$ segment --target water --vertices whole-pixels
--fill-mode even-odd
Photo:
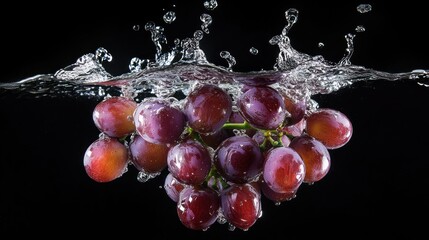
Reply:
[[[393,73],[379,71],[352,64],[351,59],[354,52],[354,39],[356,35],[351,33],[345,34],[346,46],[344,57],[337,63],[325,60],[321,55],[314,56],[300,52],[293,48],[289,35],[290,30],[298,21],[299,11],[293,7],[285,11],[286,24],[280,34],[272,37],[269,43],[278,47],[279,52],[272,70],[265,70],[242,72],[232,70],[237,61],[229,51],[220,51],[220,57],[226,60],[227,66],[221,66],[210,63],[207,59],[204,52],[200,47],[200,41],[210,32],[209,27],[212,22],[211,15],[204,13],[200,16],[201,24],[201,30],[196,30],[192,37],[174,40],[174,46],[167,50],[168,40],[161,25],[151,22],[145,24],[144,29],[150,33],[151,39],[155,46],[156,52],[154,59],[141,59],[137,57],[131,59],[129,66],[130,72],[117,76],[113,76],[105,70],[103,63],[112,61],[112,56],[105,48],[99,48],[93,53],[89,53],[78,58],[76,62],[59,70],[53,74],[38,75],[16,82],[0,84],[0,88],[27,92],[39,96],[80,96],[101,98],[112,95],[128,95],[137,99],[148,93],[164,98],[173,96],[178,93],[186,95],[196,83],[210,83],[222,86],[236,99],[240,93],[241,84],[252,85],[270,85],[296,99],[310,100],[315,94],[328,94],[361,81],[386,80],[390,81],[407,80],[419,82],[421,86],[427,86],[428,70],[418,69],[409,72]],[[169,11],[164,14],[163,19],[167,24],[172,24],[176,18],[175,12]],[[211,10],[216,9],[217,1],[204,1],[205,9]],[[371,11],[371,5],[364,5],[357,6],[358,12],[363,13]],[[360,25],[355,29],[356,34],[365,31],[364,27]],[[250,53],[256,55],[259,51],[252,46]],[[318,47],[323,48],[324,44],[319,42]],[[312,101],[307,101],[317,107]]]

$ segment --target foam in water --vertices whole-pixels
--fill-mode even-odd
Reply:
[[[171,49],[166,50],[167,39],[164,33],[164,28],[152,22],[145,23],[144,29],[151,33],[151,39],[155,46],[156,52],[154,59],[148,59],[132,58],[129,65],[130,72],[117,76],[113,76],[106,71],[102,65],[103,61],[111,61],[112,57],[104,48],[97,49],[94,53],[90,53],[81,57],[74,63],[57,71],[55,74],[37,75],[18,82],[1,84],[0,88],[11,90],[25,91],[40,96],[54,95],[59,96],[85,96],[102,98],[108,95],[125,95],[138,99],[141,93],[150,93],[163,98],[171,97],[179,92],[185,95],[195,86],[202,83],[210,83],[218,85],[225,89],[236,99],[240,93],[242,84],[251,85],[270,85],[283,92],[295,99],[304,100],[309,104],[309,109],[317,108],[317,103],[310,98],[316,94],[328,94],[360,81],[383,80],[393,81],[406,79],[417,81],[423,86],[428,86],[427,81],[429,74],[427,70],[417,69],[409,72],[397,73],[391,73],[379,71],[352,64],[350,60],[354,51],[353,38],[359,33],[365,31],[364,26],[360,25],[356,27],[355,34],[350,33],[345,35],[347,46],[344,56],[338,63],[327,61],[321,56],[312,56],[298,51],[294,49],[288,36],[290,30],[298,20],[299,13],[297,9],[291,8],[285,12],[286,24],[281,33],[271,38],[269,43],[278,47],[279,51],[275,64],[272,70],[237,72],[232,69],[236,62],[235,58],[227,51],[221,51],[219,55],[227,61],[227,67],[214,65],[207,60],[204,52],[200,47],[199,43],[209,31],[212,20],[211,15],[204,13],[200,15],[201,25],[201,30],[196,30],[192,37],[174,40],[174,45]],[[172,24],[176,18],[175,12],[169,11],[164,14],[163,19],[165,23]],[[205,10],[214,10],[218,5],[215,0],[204,1]],[[373,8],[368,4],[362,4],[356,7],[359,13],[367,13]],[[252,47],[249,51],[254,55],[258,54],[258,50]],[[319,48],[324,48],[324,43],[318,42]],[[132,28],[137,31],[141,26],[136,25]]]

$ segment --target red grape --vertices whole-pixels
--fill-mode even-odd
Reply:
[[[353,130],[352,125],[349,119],[342,113],[336,110],[324,108],[323,109],[319,109],[313,113],[307,118],[306,123],[307,124],[306,129],[307,133],[321,142],[329,149],[335,149],[340,147],[346,144],[351,138]]]
[[[158,144],[149,142],[140,136],[139,135],[135,135],[130,145],[131,159],[133,164],[139,171],[143,171],[147,173],[156,173],[162,171],[167,165],[167,156],[169,149],[167,145],[162,143]]]
[[[169,103],[165,101],[156,99],[150,99],[141,103],[137,108],[134,114],[134,120],[137,131],[145,140],[155,143],[172,143],[178,140],[184,129],[186,124],[186,118],[182,111],[169,105]]]
[[[191,140],[189,140],[178,144],[171,148],[168,153],[167,160],[168,168],[175,178],[184,183],[187,184],[197,185],[203,183],[211,168],[211,158],[209,153],[207,149],[198,142]]]
[[[127,166],[128,158],[128,151],[126,147],[116,139],[114,138],[105,137],[97,140],[90,145],[87,149],[84,156],[84,165],[86,172],[90,178],[98,182],[108,182],[113,180],[121,176],[124,172]]]
[[[234,136],[227,139],[220,144],[215,153],[214,162],[216,168],[223,177],[228,181],[236,183],[245,183],[253,180],[262,172],[263,160],[261,152],[257,143],[251,138],[245,135],[241,136]]]
[[[137,105],[133,100],[123,97],[111,97],[113,98],[108,98],[101,102],[97,104],[93,112],[93,120],[97,128],[102,132],[111,137],[121,138],[125,136],[134,132],[135,128],[134,123],[132,117]]]
[[[290,142],[290,147],[296,151],[301,157],[304,162],[305,167],[306,171],[304,179],[304,182],[313,183],[322,179],[328,172],[330,168],[331,163],[330,159],[330,155],[326,147],[319,141],[307,135],[303,135],[293,139],[291,143]]]
[[[177,180],[170,172],[166,177],[165,180],[164,184],[164,188],[167,194],[174,202],[178,202],[180,193],[186,186],[186,185]]]
[[[290,113],[290,117],[287,117],[288,120],[287,125],[293,125],[297,123],[303,119],[305,114],[306,108],[306,106],[305,101],[301,100],[302,101],[296,100],[295,100],[285,95],[283,95],[286,110]]]
[[[185,113],[189,122],[189,126],[196,131],[200,133],[212,133],[220,130],[224,123],[228,120],[232,110],[232,104],[231,97],[222,89],[216,86],[207,84],[199,87],[194,90],[187,96],[184,108]]]
[[[228,222],[234,226],[243,230],[249,229],[256,221],[259,217],[261,213],[261,198],[260,194],[252,185],[248,184],[235,184],[225,190],[221,194],[221,207],[224,216]]]
[[[179,199],[177,203],[177,211],[179,218],[183,225],[191,229],[196,230],[202,230],[206,229],[212,225],[216,220],[218,216],[219,207],[220,207],[218,194],[213,190],[209,188],[190,187],[186,187],[180,192]]]
[[[259,182],[263,195],[267,198],[276,203],[279,203],[284,201],[288,201],[294,198],[295,198],[297,190],[289,191],[291,192],[279,193],[274,191],[262,180],[263,181],[259,181]]]
[[[281,193],[285,193],[297,190],[301,184],[304,178],[305,174],[305,168],[304,163],[299,155],[296,151],[291,148],[287,147],[279,147],[273,149],[268,152],[264,166],[263,175],[264,180],[271,189],[276,192]]]
[[[242,94],[238,100],[238,105],[240,112],[245,120],[251,125],[256,128],[261,129],[276,129],[284,122],[286,114],[285,106],[284,101],[282,97],[277,91],[270,87],[253,87],[248,90]]]

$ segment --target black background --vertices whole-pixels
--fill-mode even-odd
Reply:
[[[154,234],[162,238],[169,236],[208,239],[231,238],[238,239],[260,236],[275,239],[299,239],[313,237],[367,237],[374,236],[406,238],[426,231],[421,227],[427,218],[429,198],[428,189],[428,141],[429,128],[427,120],[429,89],[410,81],[387,82],[377,81],[357,84],[328,95],[314,96],[321,106],[340,110],[350,118],[354,126],[354,134],[347,146],[331,151],[332,167],[326,178],[312,186],[302,185],[295,199],[277,206],[263,198],[263,215],[249,231],[228,231],[226,225],[215,224],[206,232],[187,230],[178,220],[174,203],[167,196],[161,187],[165,174],[143,185],[136,180],[137,171],[132,167],[121,178],[109,183],[96,183],[87,177],[82,164],[84,151],[97,137],[99,133],[92,121],[91,113],[98,100],[79,98],[46,98],[20,97],[6,93],[0,96],[0,131],[2,138],[0,149],[0,233],[53,235],[56,229],[64,233],[114,234],[139,234],[142,238]],[[128,64],[131,57],[153,58],[155,51],[149,35],[142,27],[149,20],[165,26],[167,39],[190,37],[200,25],[199,16],[203,11],[212,15],[214,22],[200,44],[209,61],[226,67],[226,62],[219,57],[219,51],[228,50],[237,60],[236,71],[272,69],[278,49],[267,42],[271,37],[280,33],[286,23],[284,13],[291,6],[300,10],[299,20],[290,33],[292,44],[297,50],[313,55],[322,55],[328,60],[337,62],[342,58],[346,47],[344,35],[353,31],[357,25],[364,25],[366,30],[355,37],[355,52],[352,63],[387,72],[401,72],[429,68],[427,27],[429,22],[424,4],[366,2],[372,4],[373,10],[365,15],[356,12],[357,1],[342,3],[299,1],[219,1],[219,7],[213,11],[205,10],[201,1],[155,1],[136,4],[121,2],[111,6],[105,3],[96,8],[88,8],[85,4],[72,3],[62,6],[45,4],[9,7],[2,10],[11,13],[11,17],[1,16],[1,82],[11,82],[43,73],[51,73],[76,61],[81,55],[95,51],[99,46],[108,49],[113,56],[113,61],[104,65],[111,74],[118,75],[128,71]],[[162,23],[162,14],[169,10],[177,11],[177,21],[170,25]],[[252,46],[260,51],[255,57],[248,52]],[[140,24],[140,31],[132,30],[135,24]],[[318,42],[323,42],[326,46],[319,49]]]

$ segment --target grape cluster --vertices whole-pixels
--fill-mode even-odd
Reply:
[[[331,163],[329,150],[341,147],[351,139],[352,127],[350,120],[342,113],[333,109],[321,108],[309,110],[305,102],[295,100],[269,86],[245,86],[237,99],[232,99],[231,95],[219,86],[210,84],[199,84],[182,101],[149,97],[138,103],[132,99],[118,96],[105,99],[96,106],[93,115],[94,123],[101,132],[100,138],[90,145],[84,156],[84,166],[89,177],[98,182],[109,182],[121,176],[126,170],[130,162],[139,172],[138,176],[143,182],[159,175],[164,169],[168,169],[164,187],[167,194],[177,205],[177,215],[185,227],[196,230],[205,230],[216,222],[223,223],[228,222],[230,227],[245,230],[249,229],[261,215],[261,198],[263,197],[277,203],[293,199],[302,182],[310,184],[319,181],[328,173]]]

